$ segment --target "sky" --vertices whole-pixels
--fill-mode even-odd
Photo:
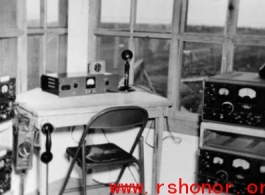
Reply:
[[[30,20],[38,20],[39,22],[40,16],[40,0],[27,0],[27,18]],[[58,0],[47,0],[48,6],[48,12],[47,21],[50,22],[57,22],[58,20]]]
[[[188,25],[206,25],[223,26],[225,21],[225,17],[228,0],[189,0]],[[137,9],[137,23],[162,24],[170,24],[172,19],[173,1],[175,0],[138,0]],[[238,26],[241,27],[265,28],[265,0],[240,0],[240,9],[238,21]],[[125,22],[129,23],[130,9],[130,0],[102,0],[102,21],[107,22],[116,22],[120,23]],[[40,11],[40,0],[27,0],[28,19],[33,20],[38,20]],[[52,22],[58,20],[58,0],[48,0],[48,22]]]

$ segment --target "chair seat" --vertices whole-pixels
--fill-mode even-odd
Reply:
[[[86,165],[90,168],[104,166],[110,166],[112,163],[117,165],[118,164],[127,164],[135,162],[139,162],[138,161],[135,157],[124,150],[118,146],[112,143],[105,143],[107,144],[87,145],[86,148],[85,152],[86,156]],[[66,153],[73,158],[75,154],[78,147],[69,147],[66,149]],[[81,166],[82,158],[82,150],[80,150],[76,160],[78,165]]]

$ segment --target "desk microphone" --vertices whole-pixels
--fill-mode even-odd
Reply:
[[[124,82],[124,86],[122,86],[118,89],[121,91],[125,91],[129,92],[132,91],[136,91],[131,87],[129,85],[129,74],[130,66],[129,62],[130,62],[133,56],[133,55],[132,51],[128,50],[124,50],[121,55],[122,59],[125,60],[125,65]]]

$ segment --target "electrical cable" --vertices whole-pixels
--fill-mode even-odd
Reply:
[[[80,143],[74,139],[73,134],[74,129],[75,131],[75,126],[72,126],[72,129],[70,129],[71,135],[72,140],[76,143]],[[71,127],[70,126],[70,128],[71,128]]]
[[[178,144],[182,142],[182,141],[181,137],[175,136],[173,135],[172,131],[171,131],[169,126],[168,117],[166,117],[166,119],[167,131],[168,131],[170,135],[164,137],[162,140],[163,141],[169,138],[171,138],[175,144]],[[147,133],[145,140],[145,142],[149,147],[154,148],[154,146],[153,146],[147,142],[147,139],[149,135],[151,129],[154,123],[154,121],[152,121],[152,122]]]
[[[177,144],[181,143],[182,141],[182,139],[180,137],[176,136],[173,135],[172,131],[170,131],[169,123],[168,118],[167,116],[166,119],[167,129],[170,134],[170,135],[163,138],[163,140],[168,139],[166,138],[171,138],[173,141],[174,142]]]

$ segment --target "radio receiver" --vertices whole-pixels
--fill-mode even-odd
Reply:
[[[83,73],[73,73],[53,74],[41,75],[41,86],[42,90],[59,96],[60,97],[78,96],[87,95],[110,92],[118,91],[119,75],[117,74],[106,73],[102,74],[90,74],[85,72]]]
[[[252,194],[264,194],[264,190],[262,185],[265,181],[264,177],[265,175],[265,161],[263,160],[248,157],[237,155],[229,154],[222,152],[211,151],[211,150],[200,149],[199,152],[198,183],[199,185],[203,185],[208,184],[212,186],[217,185],[215,184],[221,185],[223,190],[227,193],[238,194],[249,194],[252,190]],[[252,189],[253,186],[256,186],[256,189]],[[227,184],[230,184],[228,189]]]
[[[15,78],[11,78],[7,75],[8,76],[0,76],[0,98],[16,99],[14,98],[16,98],[15,93],[16,95],[15,86]]]
[[[204,81],[204,93],[203,112],[202,116],[204,121],[214,121],[224,123],[228,123],[251,126],[256,127],[265,128],[265,81],[259,77],[257,73],[235,72],[230,72],[218,75],[217,75],[208,79]]]

